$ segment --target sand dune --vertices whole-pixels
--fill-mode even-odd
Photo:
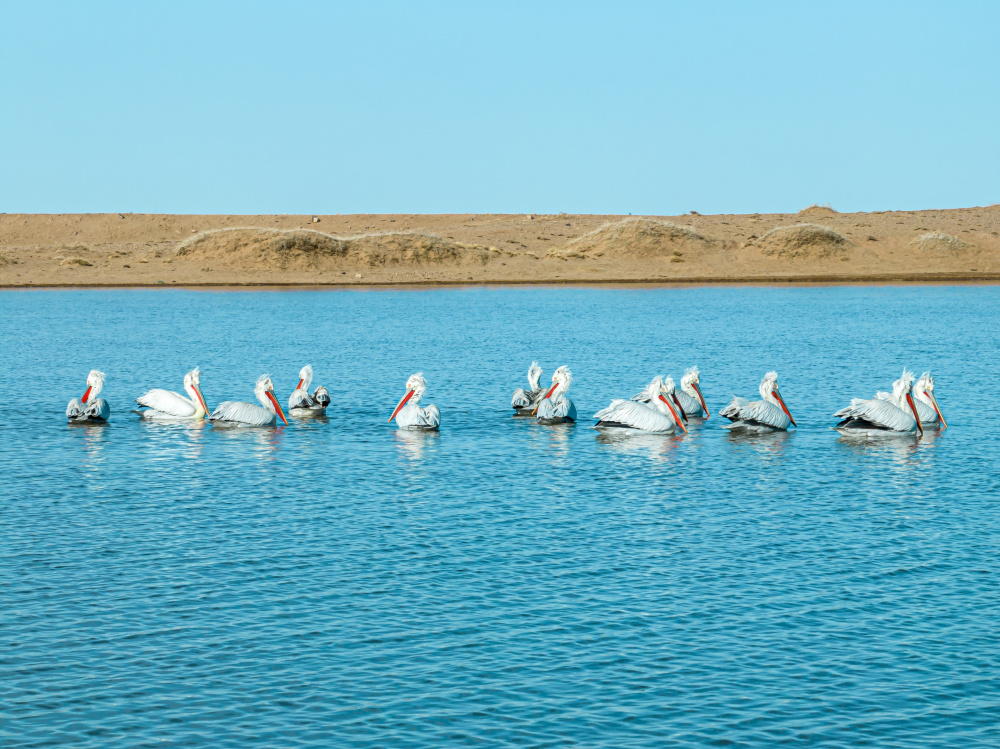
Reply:
[[[206,285],[462,283],[793,281],[1000,279],[1000,207],[914,212],[839,213],[828,206],[813,205],[795,214],[648,216],[533,215],[480,215],[216,216],[125,214],[47,215],[0,214],[0,285]]]

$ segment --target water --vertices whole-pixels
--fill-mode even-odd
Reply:
[[[590,746],[996,746],[1000,740],[1000,678],[996,419],[1000,288],[966,287],[599,289],[476,289],[356,292],[38,291],[0,293],[0,379],[6,402],[0,541],[0,739],[1,746]],[[799,431],[755,439],[732,439],[714,418],[682,437],[603,438],[585,417],[576,426],[547,428],[509,417],[509,397],[534,357],[547,369],[569,363],[580,417],[638,391],[654,375],[700,364],[703,389],[714,414],[734,392],[752,396],[763,372],[774,367]],[[255,377],[271,371],[283,402],[307,361],[334,396],[331,421],[243,431],[140,423],[127,413],[132,398],[150,386],[179,388],[183,372],[199,364],[210,406],[228,398],[251,400]],[[852,445],[830,430],[834,409],[891,384],[903,365],[933,371],[949,429],[939,435]],[[422,369],[443,419],[440,434],[401,434],[386,422],[409,374]],[[93,366],[105,370],[113,420],[104,427],[67,427],[62,412]]]

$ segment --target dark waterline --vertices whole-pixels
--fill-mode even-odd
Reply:
[[[638,288],[467,288],[330,293],[319,291],[68,290],[0,293],[0,381],[8,398],[4,488],[0,516],[0,746],[380,746],[549,745],[630,746],[774,745],[995,746],[1000,740],[997,550],[995,419],[999,288],[969,285]],[[715,416],[683,437],[608,438],[592,430],[587,417],[614,397],[630,397],[656,373],[679,374],[696,363],[713,414],[735,393],[752,396],[764,370],[775,369],[799,430],[755,439],[731,438]],[[255,377],[270,371],[283,403],[307,361],[334,397],[329,419],[274,430],[220,431],[201,425],[150,425],[128,414],[132,399],[149,386],[179,389],[183,372],[200,364],[208,403],[251,398]],[[832,410],[889,385],[903,367],[932,370],[949,429],[939,435],[857,444],[830,431]],[[509,417],[509,397],[534,357],[547,371],[569,363],[580,424],[552,429]],[[386,423],[408,374],[423,370],[442,416],[441,434],[402,434]],[[92,367],[107,371],[108,425],[70,429],[61,415]]]

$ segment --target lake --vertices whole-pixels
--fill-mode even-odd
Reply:
[[[547,288],[298,291],[52,290],[0,292],[0,377],[7,405],[0,535],[0,742],[4,747],[489,746],[995,746],[1000,743],[999,516],[996,435],[1000,286],[845,287]],[[134,398],[152,386],[180,390],[183,374],[198,364],[207,401],[253,400],[254,379],[269,371],[283,405],[306,362],[333,397],[328,421],[297,421],[278,429],[222,430],[201,424],[148,424],[129,413]],[[903,367],[931,371],[948,428],[941,433],[856,443],[830,430],[836,408],[890,386]],[[680,374],[695,363],[713,417],[682,436],[609,437],[594,430],[591,415],[614,398],[634,395],[656,374]],[[551,428],[512,417],[508,401],[534,358],[546,371],[569,364],[580,422]],[[755,398],[761,375],[776,368],[781,391],[800,428],[789,433],[737,439],[716,414],[734,393]],[[401,433],[386,421],[415,371],[423,371],[442,420],[440,433]],[[107,372],[108,425],[70,428],[63,415],[68,399],[81,396],[91,367]]]

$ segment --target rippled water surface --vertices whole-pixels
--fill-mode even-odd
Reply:
[[[663,746],[749,745],[997,746],[1000,742],[997,423],[998,287],[842,287],[838,288],[484,289],[285,292],[54,291],[0,292],[0,377],[6,405],[0,531],[0,746],[145,746]],[[606,438],[585,417],[574,426],[548,427],[510,418],[509,397],[534,357],[547,371],[568,363],[580,417],[638,391],[653,376],[698,364],[713,415],[733,392],[753,396],[763,371],[774,367],[799,430],[755,439],[731,438],[716,416],[681,437]],[[129,411],[131,400],[149,386],[179,389],[184,372],[198,364],[209,405],[231,398],[250,400],[257,375],[271,372],[283,403],[307,361],[334,397],[329,419],[258,431],[141,423]],[[834,409],[888,387],[903,367],[932,370],[949,428],[939,435],[852,444],[830,430]],[[386,421],[408,375],[420,369],[443,416],[439,434],[402,434]],[[68,427],[62,413],[92,367],[105,370],[112,418],[106,426]]]

